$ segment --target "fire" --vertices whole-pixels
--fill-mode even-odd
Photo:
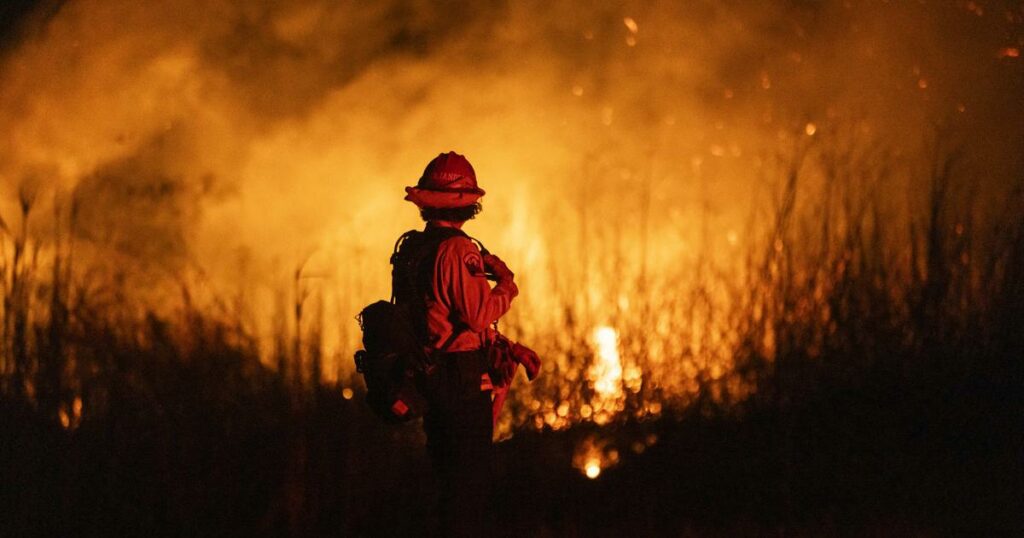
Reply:
[[[895,147],[900,169],[927,169],[929,153],[916,142],[933,129],[937,103],[957,103],[958,124],[984,128],[994,139],[1019,141],[1019,115],[992,106],[986,98],[1003,93],[1020,57],[1019,42],[979,46],[977,49],[922,31],[922,46],[911,49],[892,28],[913,23],[912,15],[883,15],[860,9],[848,17],[823,17],[829,27],[802,35],[763,33],[764,28],[800,28],[784,8],[730,9],[728,18],[710,15],[714,10],[673,10],[668,2],[632,13],[613,8],[552,17],[508,5],[510,17],[394,22],[391,9],[352,10],[347,4],[305,0],[296,3],[247,2],[247,8],[225,7],[217,17],[172,1],[159,10],[143,2],[70,3],[46,20],[47,28],[10,44],[3,55],[0,130],[18,134],[0,148],[0,214],[12,230],[21,226],[22,205],[29,232],[18,246],[5,234],[0,249],[9,261],[16,249],[38,261],[39,277],[57,253],[73,253],[73,288],[99,288],[103,302],[164,318],[180,313],[183,288],[191,306],[252,336],[258,352],[270,370],[284,365],[300,382],[313,383],[314,374],[351,398],[358,392],[350,354],[361,344],[353,317],[366,304],[389,294],[389,251],[400,232],[423,225],[402,195],[427,159],[448,148],[468,154],[487,193],[482,214],[465,228],[515,269],[521,292],[500,329],[536,349],[546,361],[542,378],[516,386],[498,428],[565,429],[582,422],[605,424],[626,414],[639,420],[683,407],[704,395],[737,401],[758,388],[754,381],[736,372],[738,357],[755,353],[772,358],[786,347],[781,327],[803,319],[828,319],[826,295],[807,294],[793,308],[773,308],[775,287],[784,278],[820,280],[833,272],[815,270],[845,243],[833,242],[826,256],[813,251],[829,239],[776,233],[775,227],[810,224],[817,231],[830,166],[846,166],[843,154],[867,161],[848,175],[877,178],[877,192],[837,189],[829,211],[840,211],[847,195],[886,202],[876,209],[891,230],[907,230],[918,219],[897,200],[920,190],[906,176],[881,176],[894,163],[855,148]],[[791,170],[796,176],[791,218],[770,218]],[[55,412],[63,427],[73,428],[81,416],[72,401]],[[909,256],[894,250],[893,274],[914,274]],[[1004,36],[995,18],[958,17]],[[821,234],[854,229],[853,215],[834,215],[837,224]],[[909,240],[898,233],[882,239],[902,247]],[[916,50],[938,50],[933,59],[914,57]],[[835,59],[846,58],[859,69],[842,69]],[[15,370],[13,358],[0,363],[1,372]],[[962,76],[961,64],[986,76]],[[38,297],[35,287],[22,289],[19,296]],[[493,43],[479,43],[478,35],[494,35]],[[242,27],[260,39],[237,35]]]
[[[78,427],[81,422],[83,403],[80,396],[76,396],[73,400],[70,406],[62,404],[58,410],[58,418],[63,428],[72,430]]]
[[[607,440],[603,440],[593,435],[589,435],[577,446],[573,458],[573,466],[589,479],[597,479],[605,469],[618,465],[620,458],[618,450],[610,445]]]
[[[593,337],[596,347],[598,361],[591,368],[590,373],[594,388],[602,397],[611,397],[621,392],[622,368],[618,348],[618,333],[612,327],[602,326],[594,331]]]

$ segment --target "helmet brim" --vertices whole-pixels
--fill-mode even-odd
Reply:
[[[423,189],[416,187],[405,187],[407,194],[404,199],[412,202],[419,207],[438,208],[451,208],[468,206],[474,203],[485,194],[484,190],[479,188],[471,190],[459,191],[446,191]]]

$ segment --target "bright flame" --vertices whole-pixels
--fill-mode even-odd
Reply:
[[[618,348],[618,332],[611,327],[603,326],[595,330],[593,339],[597,347],[597,354],[598,362],[591,367],[591,378],[594,384],[594,389],[601,395],[606,397],[615,395],[621,391],[622,368]]]
[[[596,479],[600,475],[601,471],[600,463],[598,459],[589,460],[585,468],[585,473],[588,478],[592,479]]]

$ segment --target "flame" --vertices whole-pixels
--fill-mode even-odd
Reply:
[[[610,445],[608,441],[599,438],[595,435],[589,435],[577,445],[573,458],[573,466],[589,479],[597,479],[604,470],[618,465],[620,458],[618,450]]]
[[[71,403],[71,405],[63,404],[58,408],[58,418],[63,428],[71,430],[75,429],[80,425],[82,418],[83,403],[80,396],[76,396]]]
[[[594,388],[601,396],[608,397],[621,393],[622,368],[618,348],[618,333],[611,327],[603,326],[595,329],[593,337],[596,347],[598,361],[592,367],[590,373]]]

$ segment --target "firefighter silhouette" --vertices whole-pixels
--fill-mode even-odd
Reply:
[[[479,200],[486,192],[478,186],[474,169],[464,156],[451,152],[438,155],[427,166],[415,187],[406,187],[406,199],[417,205],[426,224],[424,230],[407,233],[401,240],[393,261],[393,292],[396,304],[409,304],[415,330],[432,357],[433,371],[420,384],[429,406],[423,420],[428,452],[439,484],[439,516],[443,535],[449,536],[480,536],[488,533],[490,492],[492,481],[492,446],[493,424],[518,363],[523,364],[531,380],[536,375],[540,364],[535,352],[507,340],[492,327],[509,309],[518,292],[513,273],[499,257],[479,248],[461,227],[481,210]]]

